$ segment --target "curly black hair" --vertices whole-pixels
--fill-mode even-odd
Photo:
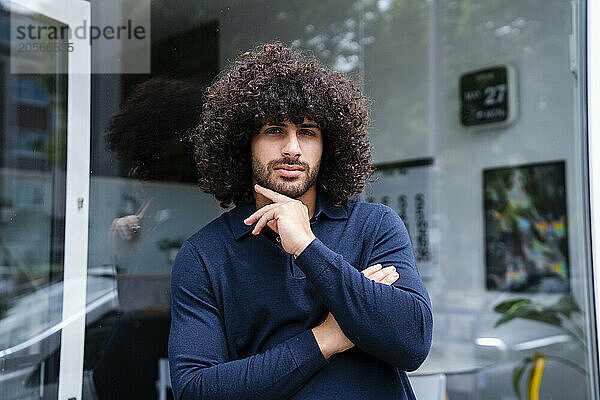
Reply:
[[[107,149],[114,152],[121,161],[121,166],[130,170],[129,176],[137,179],[194,182],[197,178],[193,170],[192,150],[184,140],[189,130],[196,127],[202,107],[200,93],[205,90],[207,85],[199,83],[197,79],[181,80],[160,76],[145,81],[136,85],[121,106],[118,113],[112,116],[106,128],[104,139]]]
[[[367,128],[369,124],[370,101],[351,78],[339,72],[326,68],[309,52],[289,48],[278,42],[261,45],[243,54],[227,69],[223,71],[206,91],[200,121],[197,127],[190,132],[189,139],[193,145],[200,189],[214,195],[222,207],[226,207],[233,201],[236,205],[254,201],[250,142],[264,124],[282,123],[287,120],[299,125],[306,118],[317,123],[323,135],[324,145],[317,185],[318,192],[333,205],[340,205],[363,190],[365,181],[373,172],[371,160],[371,146],[367,138]]]

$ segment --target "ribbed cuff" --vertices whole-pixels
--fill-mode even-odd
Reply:
[[[312,282],[340,255],[330,249],[317,238],[316,238],[296,257],[295,262],[296,264]]]
[[[311,376],[323,367],[329,363],[329,362],[322,353],[311,329],[309,329],[291,338],[287,341],[288,347],[297,366],[301,374],[306,378]]]

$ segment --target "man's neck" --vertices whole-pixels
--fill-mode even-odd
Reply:
[[[305,194],[298,198],[302,203],[308,207],[309,219],[313,216],[316,209],[316,202],[317,190],[316,185],[313,185]],[[272,203],[272,201],[264,196],[260,194],[255,192],[255,204],[257,210],[267,205]]]

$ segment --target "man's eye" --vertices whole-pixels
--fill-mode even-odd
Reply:
[[[315,136],[315,133],[311,130],[301,130],[300,133],[305,134],[311,136]]]
[[[281,129],[279,128],[269,128],[265,130],[265,133],[281,133]]]

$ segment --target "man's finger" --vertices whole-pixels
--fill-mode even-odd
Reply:
[[[399,276],[397,272],[393,272],[393,273],[388,274],[380,283],[388,285],[391,285],[398,280]]]
[[[255,226],[252,232],[252,233],[256,235],[257,234],[267,225],[267,223],[275,218],[275,210],[272,209],[263,214],[258,221]]]
[[[368,279],[370,275],[376,271],[381,269],[382,268],[381,264],[376,264],[374,265],[369,267],[361,271]]]
[[[250,225],[259,219],[263,214],[272,209],[281,205],[280,203],[273,203],[262,207],[258,210],[257,210],[247,218],[243,221],[246,225]]]
[[[140,218],[142,218],[146,212],[150,204],[152,203],[153,199],[151,198],[143,203],[139,210],[137,211],[135,215]]]
[[[117,232],[119,233],[120,237],[124,239],[128,239],[131,237],[131,233],[124,225],[120,224],[119,223],[116,227]]]
[[[267,222],[267,226],[269,226],[272,230],[278,234],[279,234],[277,223],[277,221],[278,220],[274,219]]]
[[[265,188],[255,183],[254,187],[255,191],[263,195],[273,201],[278,203],[283,202],[287,202],[293,200],[292,198],[286,196],[271,190],[267,188]]]
[[[371,275],[370,279],[374,280],[376,282],[380,282],[388,275],[395,272],[395,267],[391,266],[383,268],[381,270],[377,271]]]

